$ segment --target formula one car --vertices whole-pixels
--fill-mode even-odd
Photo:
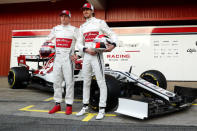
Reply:
[[[160,72],[156,70],[152,70],[146,71],[139,76],[139,77],[129,71],[130,72],[125,72],[117,71],[110,69],[109,64],[105,64],[105,75],[108,92],[107,104],[106,111],[117,109],[115,112],[126,115],[141,119],[145,119],[150,117],[173,112],[182,110],[187,108],[191,106],[193,101],[196,99],[197,89],[185,87],[180,87],[176,86],[174,92],[167,91],[167,82],[165,76]],[[18,58],[18,67],[12,67],[9,72],[8,77],[8,82],[11,88],[16,89],[25,87],[30,84],[35,85],[32,87],[38,87],[46,90],[53,91],[53,64],[55,52],[55,46],[48,44],[46,44],[41,47],[40,51],[40,55],[32,56],[28,56],[20,55]],[[81,58],[75,62],[75,97],[82,97],[82,81],[81,70],[83,62]],[[92,78],[90,97],[90,107],[94,110],[98,110],[98,106],[100,93],[96,80],[96,78],[93,73]],[[28,66],[26,62],[37,62],[37,69],[32,69]],[[65,83],[62,83],[62,86],[65,87]],[[42,63],[42,66],[39,64]]]

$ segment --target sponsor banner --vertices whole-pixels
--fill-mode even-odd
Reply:
[[[128,71],[132,65],[132,72],[137,75],[139,75],[143,72],[149,70],[158,70],[164,74],[167,80],[176,81],[197,81],[197,71],[196,69],[197,63],[195,60],[197,57],[197,26],[159,26],[155,27],[131,27],[111,28],[118,36],[117,46],[112,52],[108,52],[104,53],[104,59],[105,63],[109,63],[111,68],[117,70],[124,71]],[[17,66],[17,56],[22,55],[38,55],[40,47],[45,41],[47,36],[51,31],[47,29],[45,30],[13,30],[11,56],[11,66]],[[83,34],[86,42],[92,42],[99,32],[89,32]],[[64,47],[69,47],[69,45],[64,45],[58,45]],[[37,68],[37,63],[35,63],[34,68]],[[27,63],[28,65],[31,63]]]
[[[45,37],[49,35],[50,31],[51,30],[26,30],[22,31],[18,30],[13,30],[12,33],[12,38],[24,38],[39,37]]]
[[[197,81],[197,69],[196,71],[197,62],[194,61],[197,57],[197,26],[172,26],[174,27],[169,26],[165,27],[134,27],[112,28],[118,35],[118,40],[117,47],[113,51],[108,53],[104,53],[105,63],[109,63],[111,68],[114,69],[124,71],[128,71],[132,65],[132,72],[137,75],[141,75],[144,71],[151,70],[158,70],[164,74],[167,80],[174,81]]]
[[[46,40],[47,37],[50,33],[50,29],[45,29],[47,30],[13,30],[12,33],[11,53],[10,66],[11,67],[18,66],[17,59],[18,56],[21,55],[26,55],[26,58],[29,59],[37,59],[39,54],[39,49],[40,51],[41,46]],[[27,62],[26,60],[26,64],[30,66],[30,69],[37,69],[38,65],[36,62]],[[42,62],[40,62],[40,67],[42,64]]]

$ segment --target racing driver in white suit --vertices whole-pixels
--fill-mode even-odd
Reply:
[[[84,17],[86,20],[86,22],[80,26],[79,32],[79,36],[76,43],[78,48],[81,52],[84,52],[83,61],[82,74],[83,72],[83,106],[80,112],[79,112],[75,115],[80,116],[86,114],[88,111],[88,107],[90,95],[90,87],[92,75],[92,72],[94,72],[97,80],[98,85],[100,89],[99,111],[99,112],[96,118],[97,120],[102,119],[103,119],[105,115],[105,111],[107,96],[107,88],[105,80],[104,71],[104,66],[103,53],[101,52],[97,52],[91,48],[93,48],[93,41],[96,36],[101,34],[105,34],[109,37],[112,42],[112,44],[108,44],[108,48],[104,50],[106,51],[104,52],[109,52],[113,50],[114,49],[116,45],[117,37],[115,33],[111,31],[111,30],[108,26],[104,20],[101,20],[94,17],[94,10],[93,6],[89,3],[85,3],[82,8]]]
[[[49,42],[55,39],[55,48],[56,52],[55,57],[53,69],[54,75],[54,81],[53,85],[54,91],[54,100],[56,104],[55,105],[49,112],[49,114],[51,114],[61,110],[61,108],[60,104],[62,101],[62,89],[63,91],[62,83],[64,79],[66,83],[66,94],[65,98],[66,108],[65,114],[69,115],[72,114],[72,107],[74,96],[74,70],[74,66],[72,60],[74,60],[75,55],[73,55],[74,53],[75,41],[76,43],[77,28],[73,26],[70,25],[70,21],[71,15],[70,11],[66,10],[63,10],[60,15],[61,25],[58,25],[53,28],[49,36],[47,41]]]

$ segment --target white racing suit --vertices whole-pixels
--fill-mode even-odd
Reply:
[[[62,89],[63,91],[62,84],[62,83],[65,79],[66,85],[66,93],[65,100],[66,104],[73,104],[74,94],[74,67],[73,63],[70,58],[70,57],[74,52],[75,45],[77,32],[77,28],[73,26],[69,25],[63,26],[65,25],[59,25],[55,27],[54,27],[51,32],[48,38],[48,40],[51,40],[55,38],[55,47],[56,52],[55,57],[53,70],[54,76],[54,81],[53,85],[54,91],[54,101],[60,103],[62,102]]]
[[[100,89],[100,96],[99,107],[106,107],[107,93],[107,88],[105,80],[104,71],[104,67],[103,52],[98,52],[97,54],[93,56],[87,53],[84,54],[83,63],[82,74],[83,72],[83,82],[84,80],[83,87],[83,104],[89,104],[90,92],[91,79],[92,77],[92,73],[93,71],[95,75],[97,80],[98,85]],[[82,25],[80,27],[79,32],[79,36],[77,40],[77,45],[78,49],[82,52],[84,51],[84,48],[94,48],[93,45],[93,41],[96,36],[101,34],[105,34],[110,37],[111,41],[115,43],[116,43],[117,39],[117,38],[114,32],[112,32],[110,28],[108,26],[105,21],[93,17],[91,18],[86,20],[86,22]]]

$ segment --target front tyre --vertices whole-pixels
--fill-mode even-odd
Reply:
[[[160,72],[156,70],[150,70],[146,71],[140,75],[141,78],[151,83],[164,89],[168,88],[167,87],[167,82],[165,76]],[[146,97],[147,97],[151,98],[155,95],[150,92],[144,91],[146,92],[141,93]]]
[[[164,75],[160,72],[156,70],[150,70],[143,72],[140,76],[141,78],[151,83],[160,87],[164,89],[167,89],[167,81]]]

